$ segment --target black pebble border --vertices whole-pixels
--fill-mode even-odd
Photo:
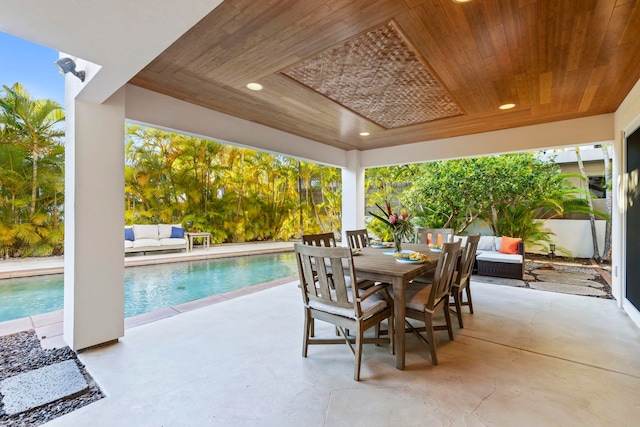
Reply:
[[[49,421],[100,399],[105,396],[87,372],[83,364],[77,359],[77,355],[69,347],[47,350],[42,349],[37,336],[33,330],[0,337],[0,380],[49,365],[69,360],[75,360],[89,387],[75,395],[69,396],[22,413],[9,416],[4,411],[4,404],[0,400],[0,426],[39,426]],[[4,396],[0,395],[0,399]]]

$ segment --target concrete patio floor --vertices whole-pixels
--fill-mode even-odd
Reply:
[[[352,381],[353,358],[344,346],[311,346],[307,359],[301,357],[302,313],[298,284],[290,279],[275,282],[126,319],[125,336],[116,344],[85,351],[79,357],[107,397],[46,424],[53,426],[161,426],[219,425],[224,426],[371,426],[412,425],[578,426],[635,425],[640,415],[640,331],[613,300],[561,294],[518,287],[519,283],[504,283],[479,276],[472,283],[476,314],[470,316],[465,309],[465,329],[454,329],[455,341],[449,342],[445,332],[437,333],[439,366],[432,366],[425,347],[412,334],[407,336],[407,370],[398,371],[387,347],[365,346],[361,383]],[[62,311],[0,324],[0,334],[34,327],[44,346],[61,346]],[[127,263],[165,263],[186,257],[220,257],[231,252],[289,250],[289,244],[213,247],[206,251],[127,257]],[[317,322],[317,334],[333,335],[333,327]],[[44,272],[52,265],[30,264]]]
[[[640,413],[640,331],[614,301],[476,282],[472,283],[476,314],[465,314],[465,329],[455,329],[455,341],[447,341],[445,332],[438,334],[438,367],[430,364],[426,348],[412,334],[407,337],[407,369],[399,372],[387,347],[365,346],[360,383],[352,380],[353,359],[344,346],[311,346],[308,358],[301,358],[302,314],[300,295],[295,281],[279,286],[129,329],[118,344],[81,352],[80,359],[108,397],[50,422],[47,426],[361,426],[423,425],[482,426],[636,426]],[[316,334],[333,335],[333,327],[317,322]]]

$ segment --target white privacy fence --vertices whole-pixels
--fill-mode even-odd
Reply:
[[[589,258],[593,257],[593,247],[590,220],[549,219],[547,220],[542,220],[545,224],[545,228],[554,233],[551,237],[552,241],[557,245],[556,254],[561,255],[557,250],[561,248],[570,251],[571,256],[578,258]],[[605,220],[596,220],[596,229],[598,241],[598,247],[601,256],[604,248]],[[546,253],[548,252],[536,247],[526,247],[526,252],[539,253]]]

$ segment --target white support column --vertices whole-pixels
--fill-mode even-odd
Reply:
[[[118,339],[124,335],[124,272],[123,237],[124,215],[124,137],[125,115],[125,88],[121,89],[103,104],[96,104],[75,99],[67,87],[66,112],[65,183],[64,340],[75,351]]]
[[[342,237],[343,245],[346,246],[346,230],[360,229],[365,227],[365,169],[360,166],[360,151],[353,150],[346,153],[347,157],[347,167],[342,169]]]

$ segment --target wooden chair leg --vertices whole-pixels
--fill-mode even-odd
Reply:
[[[466,288],[467,300],[470,312],[472,314],[474,313],[473,308],[471,293],[470,288],[470,284],[467,284]]]
[[[462,311],[461,308],[462,306],[461,301],[462,297],[462,293],[461,291],[456,289],[453,296],[454,296],[454,303],[457,316],[460,329],[464,328],[463,327]]]
[[[434,332],[433,325],[433,320],[431,314],[425,314],[425,327],[427,338],[432,360],[432,363],[434,366],[438,364],[435,346]]]
[[[443,310],[445,315],[446,325],[450,340],[454,340],[450,311],[447,303],[443,305]]]
[[[391,354],[395,356],[395,338],[394,321],[394,317],[393,315],[388,318],[388,331],[390,340]]]
[[[310,315],[309,311],[305,310],[304,332],[303,341],[302,357],[307,357],[308,345],[309,339],[309,335],[313,327],[314,319]]]
[[[357,327],[356,336],[356,349],[355,355],[354,380],[359,381],[360,374],[361,360],[362,355],[363,337],[363,332],[361,327]]]

